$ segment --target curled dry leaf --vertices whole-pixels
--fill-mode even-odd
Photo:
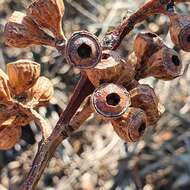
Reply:
[[[142,109],[138,108],[129,108],[125,114],[120,118],[116,120],[112,120],[112,124],[116,133],[117,133],[119,137],[127,142],[135,142],[139,140],[143,135],[145,131],[147,125],[146,116],[145,112]]]
[[[190,16],[187,16],[175,14],[171,14],[170,17],[170,35],[172,40],[176,46],[184,50],[185,51],[190,52]]]
[[[23,48],[29,46],[33,44],[38,45],[44,45],[55,46],[55,43],[53,38],[45,33],[45,32],[41,30],[38,26],[31,18],[27,16],[23,13],[15,11],[9,19],[7,24],[6,24],[4,33],[5,35],[5,41],[7,45],[14,47]]]
[[[37,63],[29,60],[20,60],[15,62],[7,64],[7,71],[9,78],[10,87],[12,88],[14,93],[17,95],[22,93],[26,91],[33,86],[39,77],[40,75],[40,64]]]
[[[113,82],[113,83],[117,82],[120,77],[121,79],[121,74],[122,76],[122,82],[120,79],[120,84],[123,82],[128,82],[134,78],[134,75],[135,71],[133,65],[121,59],[117,52],[110,51],[104,51],[103,54],[101,62],[96,65],[97,66],[92,69],[85,70],[89,79],[96,87],[103,83],[109,82]]]
[[[54,91],[53,86],[50,80],[45,77],[39,77],[37,81],[33,87],[29,90],[29,96],[30,102],[28,102],[28,105],[31,104],[34,106],[41,106],[45,105],[49,102],[53,95]]]
[[[133,107],[140,108],[145,112],[147,117],[147,121],[149,125],[155,124],[159,119],[161,115],[161,110],[159,110],[159,100],[156,95],[153,88],[152,88],[148,85],[139,84],[136,88],[133,89],[129,92],[131,97],[131,104]]]
[[[9,88],[8,83],[8,77],[0,68],[0,104],[5,104],[10,102],[11,101],[11,97]]]
[[[0,149],[3,150],[7,150],[12,148],[17,142],[21,136],[21,128],[14,125],[10,125],[8,126],[4,126],[0,128]]]
[[[64,14],[64,5],[63,0],[36,0],[28,7],[27,11],[27,15],[31,18],[41,27],[47,28],[48,29],[59,39],[64,39],[64,37],[62,29],[62,18]]]

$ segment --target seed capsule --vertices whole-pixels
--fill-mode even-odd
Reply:
[[[129,109],[122,117],[115,120],[112,120],[112,124],[116,133],[117,133],[120,138],[127,142],[135,142],[139,140],[143,135],[145,131],[147,124],[146,119],[146,115],[143,110],[142,110],[138,108],[129,108]]]
[[[4,126],[2,127],[1,125],[0,132],[0,150],[7,150],[12,148],[17,142],[20,139],[21,135],[21,128],[14,125],[10,125],[12,126]]]
[[[24,48],[31,45],[35,44],[36,45],[44,45],[55,46],[55,43],[53,38],[48,35],[38,27],[38,26],[31,18],[20,12],[17,12],[17,11],[13,13],[5,27],[5,43],[10,46],[20,48]]]
[[[181,60],[178,53],[170,48],[164,47],[152,55],[146,63],[146,64],[142,66],[142,67],[139,71],[138,76],[139,74],[139,78],[143,78],[151,76],[160,79],[167,80],[171,80],[181,75],[181,71],[182,67]]]
[[[9,82],[10,86],[16,95],[20,95],[19,94],[24,92],[33,86],[37,79],[39,78],[40,74],[40,64],[37,63],[29,60],[20,60],[15,62],[7,64],[7,71],[9,78]]]
[[[96,87],[102,84],[103,83],[110,83],[110,82],[119,84],[126,83],[127,83],[133,79],[134,77],[135,70],[133,65],[121,59],[117,52],[109,51],[103,51],[102,59],[95,67],[91,69],[87,69],[86,72],[89,79]]]
[[[138,86],[130,91],[131,101],[131,105],[134,107],[141,108],[146,113],[147,119],[148,124],[151,125],[155,124],[159,119],[161,115],[161,113],[159,109],[159,100],[156,95],[153,88],[152,89],[149,85],[145,85],[139,84]]]
[[[79,32],[75,32],[69,40],[66,47],[66,56],[67,62],[80,69],[86,69],[95,67],[100,61],[102,56],[102,52],[100,44],[97,38],[93,35],[85,31],[81,31]]]
[[[27,11],[27,15],[33,19],[39,26],[39,27],[43,27],[49,29],[59,40],[64,39],[63,31],[62,30],[62,18],[64,14],[64,5],[63,0],[36,0],[28,7]]]
[[[109,84],[104,84],[97,88],[91,96],[92,106],[96,112],[104,117],[108,117],[111,118],[115,117],[119,117],[124,114],[130,105],[130,99],[129,94],[126,89],[121,86],[119,86],[111,83]]]
[[[174,14],[170,15],[170,32],[171,38],[174,44],[178,47],[184,50],[185,51],[190,52],[190,16],[186,16],[182,15],[181,15]]]
[[[8,77],[0,68],[0,104],[5,104],[11,101],[11,97],[10,92],[8,85]]]
[[[30,100],[31,101],[27,103],[28,105],[37,106],[43,106],[47,104],[49,102],[53,95],[54,91],[53,86],[50,80],[45,77],[39,77],[37,81],[33,87],[29,90],[28,95]]]
[[[160,49],[164,46],[164,44],[162,40],[157,34],[148,32],[149,33],[139,33],[136,38],[134,42],[134,51],[137,57],[139,63],[143,61],[147,61],[151,55]]]

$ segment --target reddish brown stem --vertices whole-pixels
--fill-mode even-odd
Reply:
[[[106,49],[106,48],[114,50],[117,49],[120,44],[126,35],[131,31],[132,31],[135,25],[145,20],[150,16],[163,13],[163,14],[167,14],[167,5],[171,4],[172,5],[173,0],[151,0],[149,1],[128,18],[126,19],[109,34],[104,38],[103,43],[104,48]]]
[[[78,84],[75,89],[74,93],[67,107],[63,113],[61,114],[60,118],[55,127],[51,135],[43,142],[39,144],[39,147],[35,158],[33,162],[32,167],[24,183],[20,189],[23,190],[34,190],[39,180],[50,160],[54,154],[56,149],[61,142],[66,138],[73,132],[75,131],[75,128],[72,128],[72,126],[68,127],[71,119],[78,109],[81,104],[87,96],[93,92],[94,88],[94,87],[91,83],[87,78],[86,75],[82,75],[82,76]]]

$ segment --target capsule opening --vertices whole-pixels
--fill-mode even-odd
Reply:
[[[92,52],[92,50],[90,46],[84,43],[79,46],[77,51],[79,56],[83,59],[89,58],[91,56]]]
[[[106,98],[107,104],[113,106],[117,106],[120,102],[120,96],[119,95],[115,93],[113,93],[109,94]]]
[[[173,61],[174,65],[179,66],[181,62],[180,61],[179,57],[177,55],[173,55],[172,58],[172,63]]]
[[[138,129],[139,134],[143,134],[146,128],[146,124],[144,123],[142,123],[140,127]]]

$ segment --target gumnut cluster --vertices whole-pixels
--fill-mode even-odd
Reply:
[[[21,128],[28,124],[32,121],[37,121],[37,125],[39,124],[38,120],[42,119],[37,116],[39,115],[35,113],[34,109],[47,104],[51,98],[53,94],[53,87],[49,79],[44,77],[40,76],[40,64],[27,60],[19,60],[19,61],[7,64],[7,74],[0,70],[0,149],[4,150],[12,148],[18,141],[21,135]]]
[[[156,124],[160,117],[164,108],[160,105],[159,100],[154,91],[149,85],[141,84],[138,80],[148,77],[154,77],[161,80],[170,80],[174,79],[182,74],[182,65],[180,55],[174,50],[167,46],[157,34],[146,32],[137,34],[134,42],[133,53],[128,56],[127,60],[122,58],[115,50],[114,46],[110,45],[114,40],[107,46],[103,43],[94,35],[86,31],[82,31],[74,32],[68,40],[65,37],[62,30],[62,19],[64,12],[63,0],[36,0],[28,7],[25,14],[18,12],[14,12],[5,27],[5,36],[6,44],[13,47],[21,48],[33,45],[48,45],[56,48],[66,59],[68,63],[81,70],[81,74],[87,76],[88,80],[93,84],[95,90],[90,96],[92,110],[106,121],[110,121],[115,131],[121,138],[127,142],[134,142],[139,140],[143,135],[147,127]],[[149,16],[153,14],[155,10],[168,16],[170,20],[170,32],[171,38],[175,45],[182,50],[190,52],[190,17],[177,14],[172,7],[162,5],[163,2],[158,0],[151,0],[149,4],[154,3],[152,10],[150,8],[146,14],[145,7],[141,9],[141,16],[136,21],[139,22],[144,19],[142,15]],[[122,36],[126,31],[122,30],[122,26],[112,33],[112,39],[118,35]],[[131,20],[130,24],[136,22]],[[35,97],[33,91],[33,98]],[[137,16],[132,19],[138,18]]]

